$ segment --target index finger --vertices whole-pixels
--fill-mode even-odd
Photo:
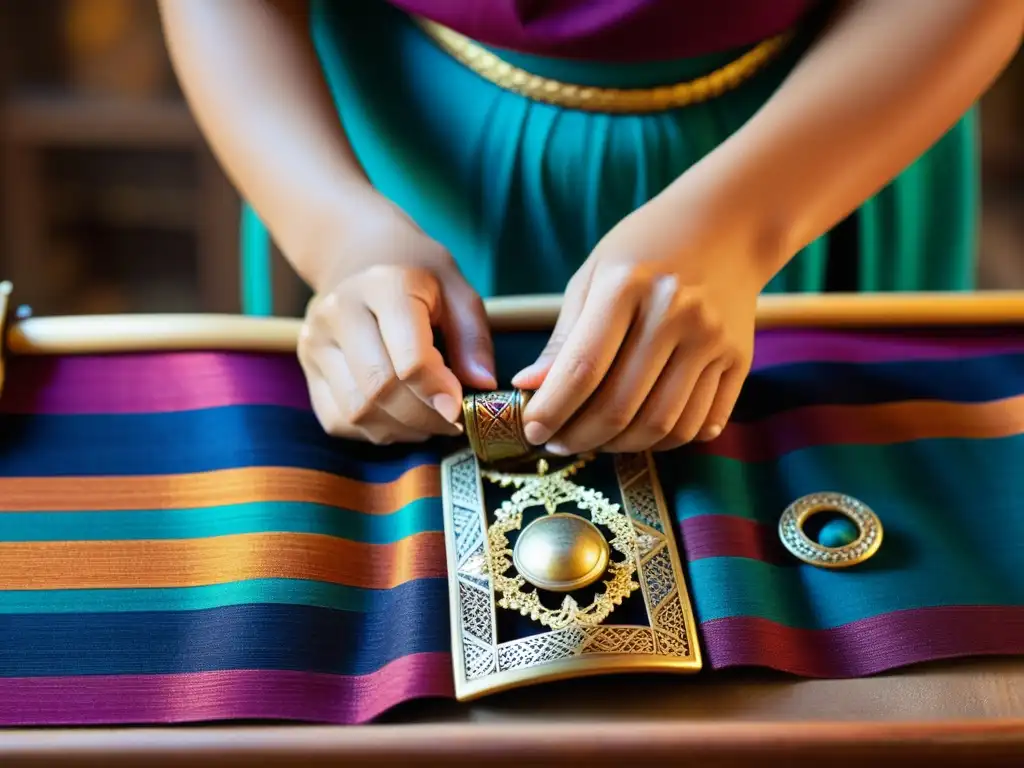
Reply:
[[[448,421],[454,422],[461,412],[462,386],[455,374],[446,366],[443,357],[435,345],[430,316],[432,310],[422,298],[402,293],[368,301],[368,307],[377,319],[379,330],[397,376],[416,396],[436,410]]]
[[[628,292],[623,290],[620,282],[596,277],[576,323],[567,336],[565,344],[557,354],[542,385],[531,398],[524,414],[525,433],[528,440],[535,445],[545,442],[562,427],[591,396],[608,373],[628,332],[636,307],[636,302]]]

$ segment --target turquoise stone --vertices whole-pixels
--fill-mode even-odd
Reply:
[[[831,520],[822,526],[817,538],[819,545],[830,548],[836,548],[848,545],[855,541],[859,535],[858,526],[850,519],[844,517]]]

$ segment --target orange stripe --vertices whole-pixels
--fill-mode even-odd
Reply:
[[[414,535],[393,544],[366,544],[315,534],[281,533],[243,534],[204,539],[172,540],[41,542],[0,544],[0,589],[11,590],[190,587],[261,578],[306,579],[357,587],[385,589],[419,578],[446,576],[444,541],[442,533],[431,532]]]
[[[0,478],[0,512],[65,511],[110,511],[144,509],[186,509],[246,503],[282,501],[315,503],[345,508],[365,514],[391,514],[417,499],[440,496],[440,473],[437,465],[423,465],[411,469],[392,482],[374,483],[354,480],[315,470],[279,467],[257,467],[175,475],[137,476]]]
[[[908,401],[866,406],[812,406],[780,413],[756,422],[730,424],[719,439],[700,447],[706,453],[751,461],[766,459],[794,450],[821,445],[886,445],[929,439],[997,439],[1024,433],[1024,394],[1000,400],[965,404],[943,401]]]

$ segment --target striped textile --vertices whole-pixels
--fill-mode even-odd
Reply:
[[[190,353],[13,359],[0,406],[0,724],[154,723],[230,719],[280,719],[344,723],[366,722],[403,700],[452,696],[438,459],[457,444],[379,448],[331,441],[322,434],[309,410],[301,372],[289,355]],[[1024,653],[1024,381],[1024,330],[898,332],[774,331],[760,334],[755,367],[729,429],[715,443],[658,456],[663,484],[675,510],[709,674],[724,667],[759,665],[802,676],[862,676],[927,660],[968,655]],[[784,507],[798,496],[823,489],[850,493],[873,507],[885,523],[885,543],[869,564],[837,573],[795,563],[778,542],[775,525]],[[530,359],[545,339],[539,334],[501,336],[498,353],[508,375]]]

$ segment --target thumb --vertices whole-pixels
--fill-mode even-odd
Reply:
[[[483,301],[475,291],[462,280],[450,280],[442,286],[443,304],[440,326],[452,370],[464,385],[478,389],[491,390],[497,387],[493,345],[489,324]]]
[[[518,389],[533,391],[539,389],[570,333],[581,315],[590,286],[590,271],[578,275],[567,287],[561,310],[548,342],[535,362],[523,369],[512,378],[512,385]]]

